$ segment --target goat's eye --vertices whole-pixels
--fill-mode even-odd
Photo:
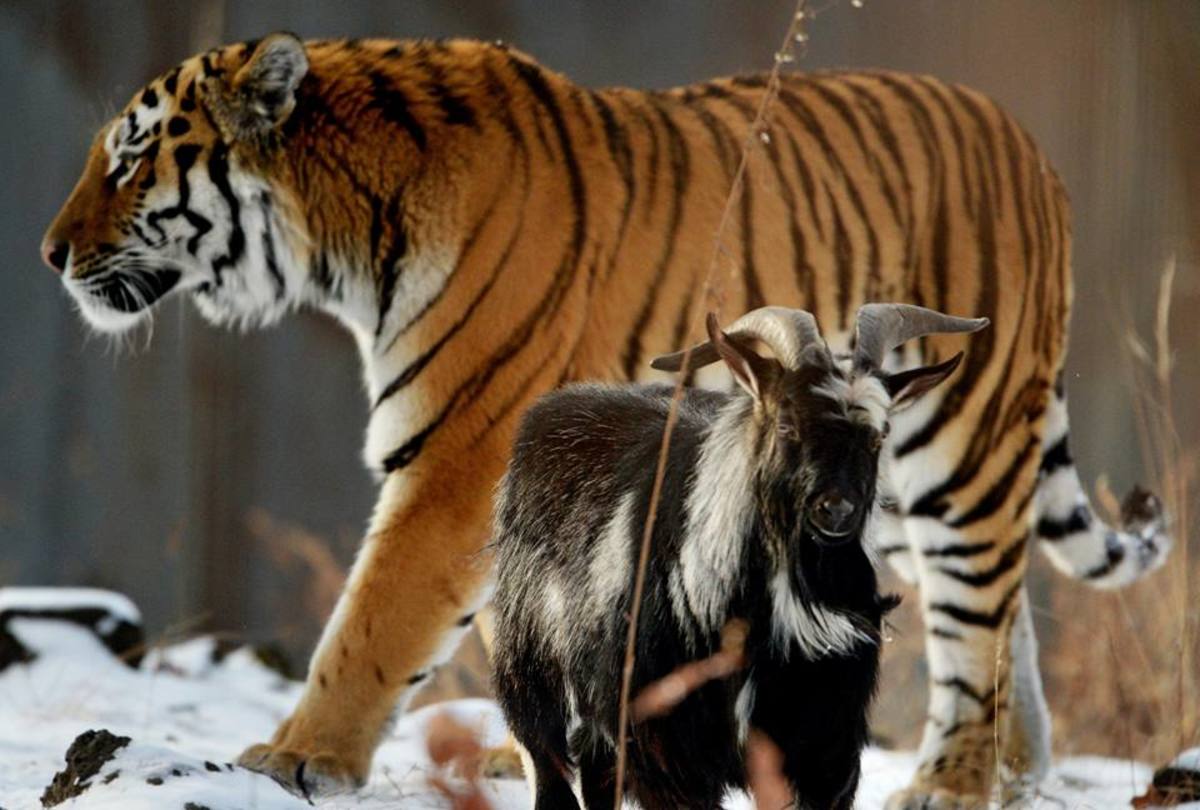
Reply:
[[[780,438],[793,441],[799,439],[799,432],[796,426],[791,424],[780,422],[777,428]]]

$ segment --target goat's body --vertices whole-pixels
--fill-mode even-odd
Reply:
[[[797,562],[809,574],[803,583],[774,569],[748,482],[704,464],[714,442],[737,440],[716,435],[723,419],[738,419],[739,396],[692,389],[684,394],[663,484],[642,606],[632,692],[720,649],[722,627],[732,618],[747,620],[746,666],[734,676],[704,685],[668,714],[632,726],[627,791],[645,807],[718,807],[727,789],[745,785],[743,748],[748,726],[763,730],[784,753],[784,770],[804,807],[850,807],[856,789],[860,754],[867,732],[866,713],[876,682],[881,611],[874,569],[859,543],[827,548],[810,543]],[[542,399],[525,417],[500,497],[495,525],[498,563],[495,677],[498,699],[536,774],[536,808],[576,806],[563,771],[576,770],[586,807],[611,807],[620,686],[635,567],[671,392],[666,386],[621,387],[575,386]],[[733,464],[739,456],[736,447],[722,450]]]

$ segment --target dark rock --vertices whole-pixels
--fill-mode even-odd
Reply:
[[[1172,764],[1157,770],[1146,793],[1134,799],[1132,805],[1138,808],[1163,807],[1173,807],[1193,802],[1200,802],[1200,771]]]
[[[31,608],[13,607],[0,611],[0,671],[15,661],[8,659],[20,654],[18,649],[25,649],[7,628],[10,620],[16,618],[31,618],[66,622],[78,625],[93,633],[114,655],[133,668],[137,667],[144,653],[144,637],[142,627],[112,614],[107,608],[98,605],[94,607],[86,606],[67,608]],[[16,662],[30,661],[35,656],[26,650],[27,658],[15,657]]]
[[[209,761],[205,761],[204,764],[205,769],[210,772],[220,772],[220,768],[216,764]]]
[[[6,621],[0,620],[0,673],[11,665],[27,663],[35,659],[36,655],[25,647],[8,629]]]
[[[160,777],[149,777],[145,780],[147,784],[154,786],[161,786],[165,781]]]
[[[205,805],[198,804],[193,802],[187,802],[184,806],[184,810],[212,810]]]
[[[72,743],[65,754],[66,768],[56,774],[40,797],[43,808],[54,807],[84,792],[90,785],[90,780],[97,775],[105,763],[114,758],[116,752],[130,743],[130,737],[112,735],[108,730],[90,730],[79,735]]]

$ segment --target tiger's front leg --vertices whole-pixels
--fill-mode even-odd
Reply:
[[[239,757],[239,764],[268,775],[299,795],[310,796],[350,790],[365,783],[374,751],[386,729],[392,710],[402,705],[437,666],[449,658],[470,626],[473,614],[487,600],[491,561],[482,550],[486,541],[492,489],[503,469],[503,457],[495,452],[450,453],[390,477],[383,486],[369,532],[332,617],[313,656],[300,702],[269,743],[251,746]]]

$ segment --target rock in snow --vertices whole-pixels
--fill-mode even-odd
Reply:
[[[246,745],[266,739],[299,699],[301,686],[269,668],[247,647],[230,652],[209,637],[149,650],[136,669],[116,657],[95,622],[77,621],[75,610],[101,608],[117,622],[139,625],[137,609],[121,596],[68,589],[58,601],[52,589],[1,589],[0,614],[17,610],[0,624],[28,655],[0,669],[0,809],[27,810],[56,806],[69,810],[243,810],[297,810],[311,806],[265,777],[228,764]],[[357,794],[317,800],[319,808],[374,810],[385,808],[446,808],[448,803],[428,783],[435,770],[425,749],[426,728],[442,711],[477,730],[484,745],[497,745],[504,737],[504,725],[495,704],[485,700],[459,700],[400,716],[380,748],[367,786]],[[1048,809],[1129,807],[1132,797],[1146,791],[1152,772],[1143,764],[1097,758],[1074,758],[1060,763],[1028,806]],[[913,753],[867,750],[857,806],[860,810],[880,809],[888,795],[908,781],[916,762]],[[486,781],[483,792],[496,810],[525,810],[529,799],[522,781]],[[726,802],[730,810],[750,810],[750,801],[739,793]]]

